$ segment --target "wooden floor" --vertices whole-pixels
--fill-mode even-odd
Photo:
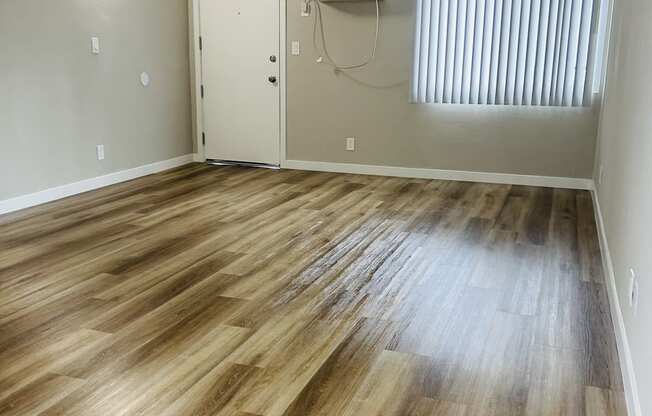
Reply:
[[[590,193],[583,191],[336,174],[194,165],[0,217],[0,415],[168,416],[187,415],[408,415],[413,416],[624,415],[621,379],[603,276]]]

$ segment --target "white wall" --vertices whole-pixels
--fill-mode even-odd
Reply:
[[[287,159],[517,174],[587,178],[592,177],[598,114],[590,108],[534,108],[503,106],[417,105],[409,103],[409,82],[412,66],[415,0],[382,0],[383,21],[377,59],[368,69],[351,72],[351,76],[336,74],[327,66],[317,64],[312,44],[313,18],[300,17],[300,0],[288,0],[288,52],[292,40],[300,40],[302,47],[302,56],[288,56],[288,130]],[[373,2],[324,4],[323,9],[329,49],[334,58],[343,63],[358,62],[368,55],[373,38],[375,19],[375,6]],[[345,151],[345,137],[357,137],[357,152]]]
[[[598,188],[598,199],[603,212],[605,229],[614,267],[617,290],[629,344],[640,400],[642,415],[652,415],[652,322],[652,81],[652,2],[648,0],[616,0],[614,8],[614,16],[607,79],[607,87],[599,136],[598,155],[596,159],[596,173],[602,165],[605,173],[603,182]],[[639,304],[637,314],[629,305],[629,268],[634,268],[639,278]]]
[[[13,197],[187,154],[192,152],[188,50],[188,16],[186,0],[0,0],[0,201]],[[94,35],[100,36],[102,53],[94,56],[90,52],[90,37]],[[153,79],[150,88],[144,88],[138,83],[141,71],[148,71]],[[106,145],[106,160],[96,161],[95,147],[98,143]]]

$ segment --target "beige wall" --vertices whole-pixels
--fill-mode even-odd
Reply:
[[[188,17],[186,0],[0,0],[0,200],[104,174],[192,153],[188,56]],[[94,35],[100,36],[102,52],[99,56],[90,54],[90,37]],[[139,82],[139,73],[147,70],[153,79],[150,88],[143,88]],[[96,161],[95,147],[98,143],[106,145],[106,160]]]
[[[650,81],[652,61],[652,4],[649,0],[615,1],[610,58],[604,109],[599,137],[599,152],[596,163],[598,173],[600,165],[604,166],[604,179],[598,193],[603,214],[606,232],[615,272],[617,289],[635,370],[643,415],[652,415],[652,339],[652,85]],[[629,268],[634,268],[639,276],[639,305],[636,316],[629,304]]]
[[[591,109],[501,107],[495,106],[409,105],[409,77],[411,69],[414,0],[382,0],[383,15],[382,30],[377,62],[367,70],[352,73],[352,77],[334,74],[327,66],[316,64],[312,44],[313,18],[299,17],[299,0],[288,0],[288,41],[301,40],[302,56],[288,56],[288,159],[323,161],[413,167],[589,178],[592,174],[597,116]],[[361,60],[370,49],[375,21],[374,2],[353,4],[331,3],[323,7],[329,48],[334,58],[346,64]],[[358,149],[355,153],[345,151],[345,137],[356,136]]]

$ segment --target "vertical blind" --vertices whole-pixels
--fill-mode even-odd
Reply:
[[[412,100],[421,103],[448,103],[549,106],[581,106],[590,104],[592,76],[592,57],[595,0],[417,0],[415,51],[412,90]]]

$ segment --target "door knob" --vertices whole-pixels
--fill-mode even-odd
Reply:
[[[273,56],[269,56],[271,57],[269,58],[272,63],[275,63],[277,61],[277,57],[275,55],[271,55]]]
[[[275,76],[270,76],[268,79],[270,83],[275,84],[277,81],[277,77]]]

